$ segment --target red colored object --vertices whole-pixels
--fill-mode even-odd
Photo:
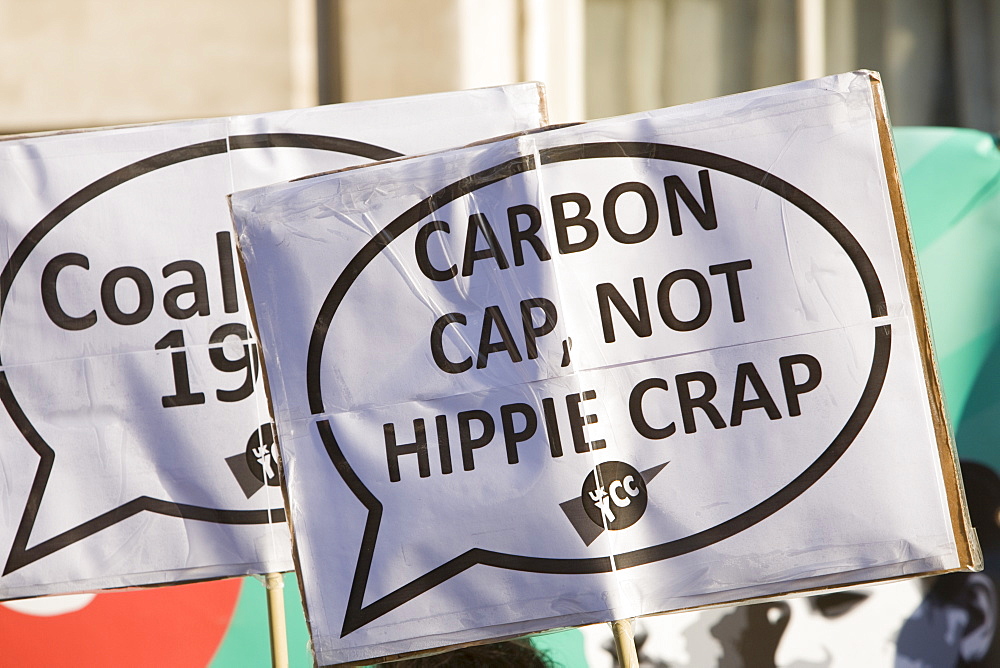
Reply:
[[[215,654],[230,623],[240,593],[241,579],[219,581],[132,591],[99,593],[87,606],[74,612],[47,617],[22,614],[0,604],[0,664],[7,666],[37,666],[78,668],[116,666],[206,666]]]

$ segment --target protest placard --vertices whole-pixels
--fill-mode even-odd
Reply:
[[[259,328],[284,463],[293,535],[314,650],[319,664],[354,662],[548,629],[814,589],[976,566],[976,544],[970,535],[930,349],[878,78],[858,72],[664,110],[555,130],[233,194],[231,204]]]
[[[292,564],[269,411],[262,393],[256,339],[248,315],[225,196],[234,190],[397,156],[438,149],[539,126],[546,115],[538,84],[522,85],[237,117],[29,137],[0,142],[0,218],[5,234],[0,290],[0,398],[5,409],[0,424],[0,565],[0,599],[288,570]]]

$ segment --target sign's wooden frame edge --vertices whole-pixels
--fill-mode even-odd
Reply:
[[[914,315],[915,327],[943,479],[959,561],[958,570],[978,571],[983,569],[983,558],[975,530],[971,523],[960,470],[958,452],[948,420],[944,397],[934,351],[929,322],[923,291],[918,275],[913,239],[903,195],[902,183],[884,94],[879,73],[868,71],[873,99],[881,152],[907,288]]]

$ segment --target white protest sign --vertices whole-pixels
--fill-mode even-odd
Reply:
[[[230,200],[254,300],[284,462],[298,561],[318,663],[353,662],[547,629],[802,590],[969,566],[973,560],[962,520],[950,445],[928,385],[918,323],[904,269],[881,140],[889,140],[871,75],[854,73],[645,114],[572,127],[235,194]]]
[[[5,408],[0,427],[0,566],[0,599],[284,570],[293,568],[269,416],[225,196],[234,190],[411,153],[440,149],[539,126],[545,119],[538,85],[524,85],[230,118],[34,137],[0,142],[0,216],[6,237],[0,286],[0,398]]]

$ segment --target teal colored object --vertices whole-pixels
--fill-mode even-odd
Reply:
[[[903,184],[943,388],[960,456],[1000,468],[1000,449],[996,444],[1000,423],[1000,152],[993,136],[975,130],[935,128],[900,128],[894,132]]]
[[[248,667],[270,668],[271,664],[268,614],[264,583],[254,577],[246,577],[243,581],[240,595],[228,630],[211,664],[211,668]],[[298,584],[294,573],[285,574],[284,597],[289,657],[289,665],[294,668],[314,666],[308,645],[309,641]]]
[[[538,635],[531,638],[532,644],[550,660],[554,668],[587,668],[588,664],[585,657],[584,648],[583,633],[576,628],[567,630]],[[610,627],[608,633],[610,638]]]
[[[271,664],[266,595],[263,583],[255,577],[243,578],[241,592],[229,628],[211,664],[211,668],[269,668]],[[293,668],[307,668],[314,665],[309,648],[309,638],[297,581],[294,573],[285,574],[284,594],[289,655],[289,665]],[[576,629],[537,635],[531,638],[532,644],[551,659],[554,668],[587,668],[587,663],[584,654],[582,633]]]

